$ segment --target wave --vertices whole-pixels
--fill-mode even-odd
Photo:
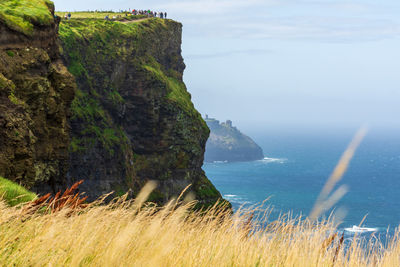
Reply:
[[[359,227],[355,225],[352,226],[354,227],[348,228],[343,229],[348,232],[357,233],[375,232],[379,231],[378,230],[378,228]]]
[[[224,197],[224,198],[230,202],[233,203],[241,205],[244,204],[249,204],[252,202],[247,201],[247,199],[237,195],[230,194],[226,194],[222,196]]]
[[[263,157],[265,158],[261,160],[262,162],[269,163],[278,163],[282,164],[288,161],[287,160],[286,158],[277,158]]]
[[[228,161],[226,160],[224,161],[213,161],[214,165],[215,164],[228,163]]]

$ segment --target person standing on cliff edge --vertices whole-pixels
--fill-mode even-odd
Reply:
[[[167,12],[164,12],[164,18],[167,19]]]

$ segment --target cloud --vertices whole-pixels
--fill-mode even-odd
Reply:
[[[222,16],[228,12],[232,12],[232,10],[240,10],[245,8],[252,7],[260,5],[270,5],[279,3],[279,0],[198,0],[196,1],[192,0],[190,1],[175,1],[158,5],[158,8],[170,11],[176,13],[192,15],[222,15]]]
[[[184,21],[184,29],[190,28],[186,33],[191,36],[194,35],[201,36],[231,38],[252,40],[257,39],[298,40],[328,42],[362,42],[387,39],[400,37],[400,22],[387,19],[354,17],[324,16],[269,16],[271,15],[249,17],[244,14],[236,16],[227,15],[223,17],[209,18],[190,18]]]
[[[282,39],[286,40],[295,39],[320,41],[329,42],[353,42],[378,40],[396,37],[400,36],[400,24],[394,22],[389,20],[369,19],[363,18],[331,17],[301,17],[294,16],[292,17],[267,18],[257,21],[251,21],[244,23],[235,23],[228,26],[227,32],[234,36],[240,36],[251,39]]]
[[[247,55],[252,56],[257,55],[268,54],[273,52],[272,50],[262,49],[246,49],[244,50],[237,50],[221,52],[212,53],[204,54],[190,54],[185,56],[186,59],[206,59],[213,58],[228,57],[236,55]]]
[[[285,2],[286,5],[290,5],[305,6],[308,8],[314,7],[312,8],[319,8],[334,9],[342,11],[359,12],[364,12],[369,10],[375,7],[370,4],[367,4],[363,2],[358,2],[354,1],[350,3],[349,1],[342,1],[334,0],[336,1],[319,0],[321,1],[315,0],[288,0],[286,1],[282,1],[281,3]]]

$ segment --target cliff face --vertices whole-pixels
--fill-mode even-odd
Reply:
[[[12,5],[7,1],[0,3],[0,175],[21,183],[28,187],[47,183],[51,186],[64,180],[67,171],[69,138],[68,131],[68,109],[74,96],[75,85],[73,76],[68,72],[59,57],[56,33],[58,25],[53,16],[54,8],[52,3],[34,0],[34,6],[27,7],[28,14],[22,17],[12,12],[24,7]],[[37,18],[35,14],[41,14]]]
[[[84,179],[83,190],[92,198],[111,191],[121,194],[131,190],[134,195],[148,180],[156,180],[159,186],[151,197],[153,201],[164,202],[174,196],[178,196],[187,185],[192,184],[191,190],[202,204],[212,204],[221,196],[205,175],[202,169],[204,150],[209,131],[201,116],[194,108],[182,79],[185,66],[181,54],[181,44],[182,24],[169,20],[153,19],[137,22],[123,23],[86,19],[78,21],[65,21],[60,26],[60,37],[63,48],[63,56],[70,72],[76,77],[78,88],[76,97],[72,103],[70,161],[68,176],[69,185],[79,179]]]
[[[181,54],[181,44],[182,24],[169,20],[153,19],[124,23],[93,19],[77,19],[60,23],[54,16],[54,6],[49,0],[32,0],[26,1],[6,0],[0,3],[0,176],[16,181],[39,193],[56,192],[65,188],[78,180],[85,179],[80,191],[85,191],[92,200],[113,190],[119,195],[130,192],[133,197],[148,180],[156,180],[159,186],[151,196],[152,201],[164,203],[174,196],[178,196],[187,185],[192,184],[191,190],[202,205],[214,204],[221,196],[205,175],[202,169],[204,150],[209,131],[204,121],[194,107],[182,79],[185,66]]]
[[[220,123],[218,120],[206,118],[206,122],[211,131],[206,147],[205,161],[209,162],[222,161],[234,162],[243,161],[250,161],[263,159],[264,157],[262,149],[249,137],[240,132],[237,128],[232,126],[232,122],[228,121],[224,123]]]

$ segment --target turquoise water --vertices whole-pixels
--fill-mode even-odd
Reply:
[[[254,205],[270,197],[267,203],[273,208],[271,219],[275,218],[281,213],[286,213],[290,211],[295,215],[308,215],[320,191],[352,137],[352,133],[344,134],[258,134],[254,138],[263,149],[266,159],[258,161],[237,163],[210,163],[203,166],[207,175],[224,197],[230,201],[235,209],[243,205]],[[342,229],[360,224],[365,215],[364,227],[376,228],[381,232],[385,232],[389,228],[391,233],[400,223],[400,134],[393,132],[370,132],[364,140],[355,155],[348,170],[339,185],[346,184],[349,188],[349,192],[336,204],[335,209],[346,210],[346,215],[340,227]]]

